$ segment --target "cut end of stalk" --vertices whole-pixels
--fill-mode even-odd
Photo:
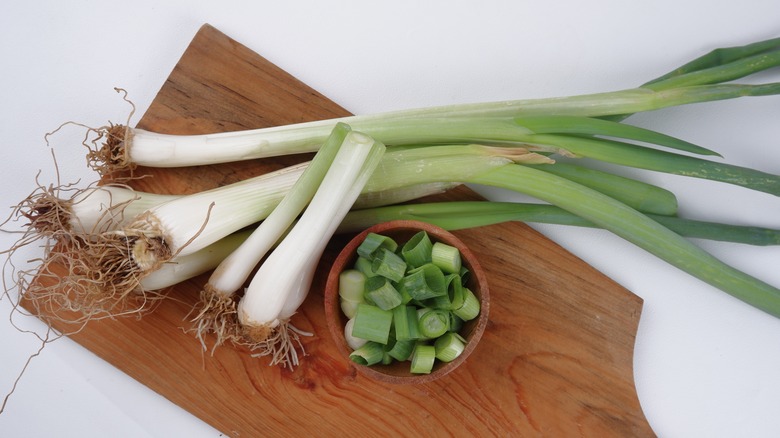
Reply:
[[[547,151],[544,149],[529,145],[521,145],[517,146],[508,146],[504,147],[500,146],[484,146],[490,155],[505,158],[515,163],[536,164],[551,164],[555,162],[555,160],[538,152]]]
[[[210,284],[206,284],[200,295],[200,299],[195,308],[198,313],[192,320],[193,327],[190,331],[194,332],[201,344],[204,351],[208,349],[205,337],[209,334],[215,335],[214,343],[211,349],[211,355],[219,346],[228,342],[241,343],[242,336],[238,329],[237,308],[237,303],[233,295],[227,296],[215,290]]]

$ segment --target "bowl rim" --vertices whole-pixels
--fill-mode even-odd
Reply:
[[[342,358],[350,362],[359,373],[378,381],[397,384],[411,384],[426,383],[440,378],[448,374],[464,363],[479,343],[488,321],[490,302],[489,288],[485,272],[474,253],[457,236],[441,227],[426,222],[411,220],[394,220],[373,225],[354,236],[340,251],[329,271],[324,290],[324,301],[327,325],[331,336]],[[346,321],[346,317],[341,310],[338,294],[338,276],[357,256],[356,249],[369,233],[412,233],[424,230],[430,235],[432,240],[452,244],[460,250],[463,263],[470,269],[469,285],[480,300],[481,307],[479,317],[466,323],[470,326],[469,340],[462,354],[449,363],[439,362],[436,369],[428,374],[393,375],[381,372],[382,366],[366,366],[354,363],[348,357],[351,351],[344,338],[343,325]]]

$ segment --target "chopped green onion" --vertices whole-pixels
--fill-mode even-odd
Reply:
[[[480,304],[478,299],[470,289],[464,287],[463,290],[464,296],[464,300],[463,305],[459,308],[452,311],[457,316],[466,321],[468,321],[477,317],[479,313],[480,309]]]
[[[397,284],[382,275],[365,278],[364,303],[356,303],[356,310],[345,330],[349,330],[347,344],[360,345],[360,339],[381,344],[385,348],[381,359],[374,357],[370,360],[375,363],[389,364],[394,360],[403,361],[411,359],[411,373],[430,373],[438,354],[446,361],[451,361],[462,352],[465,340],[456,333],[463,327],[464,318],[473,319],[479,312],[480,302],[472,303],[476,298],[462,283],[462,275],[467,277],[470,273],[461,263],[460,252],[451,245],[439,245],[431,240],[427,232],[419,231],[397,249],[401,260],[412,260],[403,264],[406,275]],[[384,236],[371,232],[370,244],[365,246],[364,254],[374,258],[371,271],[383,270],[377,260],[389,258],[390,250],[381,246]],[[445,275],[441,268],[432,263],[435,259],[452,273]],[[358,363],[369,362],[360,355],[355,355],[351,358]],[[365,260],[365,266],[370,260],[360,254],[359,259]],[[422,266],[414,267],[415,259],[422,262]],[[343,309],[348,301],[341,297]],[[363,275],[356,271],[354,275],[361,279]],[[442,336],[448,336],[442,341],[438,341]],[[437,354],[436,341],[440,350]],[[345,312],[353,310],[346,307]]]
[[[403,259],[392,251],[386,248],[379,248],[374,255],[372,263],[372,271],[378,275],[397,282],[402,279],[406,270],[406,264]]]
[[[342,272],[339,276],[339,296],[343,299],[359,302],[363,300],[363,293],[365,289],[366,280],[366,276],[358,270],[351,269]]]
[[[422,300],[445,294],[446,292],[446,286],[443,272],[433,264],[429,263],[420,267],[409,270],[408,273],[400,282],[405,291],[415,300]]]
[[[413,350],[411,362],[411,372],[417,374],[428,374],[432,371],[436,356],[435,351],[435,347],[431,345],[420,344],[418,343]]]
[[[450,362],[462,354],[465,348],[465,339],[456,333],[449,332],[436,339],[434,343],[436,358],[444,362]]]
[[[378,307],[384,310],[390,310],[398,306],[402,303],[402,296],[393,286],[387,278],[380,276],[368,278],[365,284],[365,296]]]
[[[349,318],[354,318],[357,311],[357,306],[364,301],[353,301],[344,299],[340,299],[340,305],[341,309],[345,316]]]
[[[392,323],[393,315],[392,311],[384,310],[376,306],[371,305],[364,303],[358,305],[352,332],[353,336],[384,344],[388,341]]]
[[[456,315],[455,314],[454,312],[450,312],[450,332],[459,333],[462,328],[464,324],[464,320]]]
[[[368,341],[362,338],[359,338],[352,335],[352,331],[354,326],[354,318],[350,318],[345,325],[344,333],[346,342],[351,349],[355,350],[366,344]]]
[[[433,339],[441,336],[449,330],[450,326],[450,322],[449,311],[438,309],[427,309],[427,311],[423,311],[419,319],[419,326],[421,334],[425,338]]]
[[[357,249],[357,252],[359,256],[366,258],[370,260],[374,258],[375,253],[381,248],[389,249],[391,252],[397,250],[397,243],[389,237],[373,233],[368,233]]]
[[[464,279],[467,279],[469,271],[462,266],[461,267],[461,273],[458,275],[453,274],[452,281],[449,282],[447,295],[449,300],[451,310],[459,308],[463,305],[464,299],[463,283]]]
[[[384,347],[381,343],[373,342],[367,342],[366,344],[355,350],[349,356],[352,361],[359,364],[368,366],[380,363],[383,359],[385,354]]]
[[[412,306],[399,305],[392,310],[393,314],[393,325],[395,333],[395,338],[399,341],[413,340],[417,337],[412,335],[411,331],[412,323],[416,328],[417,324],[416,312],[412,313],[408,311],[410,309],[414,310]],[[412,322],[409,320],[413,318]]]
[[[432,263],[446,273],[459,273],[461,268],[461,257],[458,249],[450,245],[440,242],[436,242],[433,246],[431,255],[432,259]]]
[[[406,262],[411,268],[415,268],[431,262],[432,253],[431,255],[433,245],[428,235],[425,231],[420,231],[414,235],[403,245],[401,254]]]
[[[450,274],[445,276],[445,280],[447,284],[447,293],[443,295],[424,300],[425,307],[447,310],[451,310],[459,308],[462,306],[464,298],[461,277],[457,274]]]
[[[367,277],[372,277],[377,275],[373,270],[372,265],[372,261],[365,257],[359,256],[356,260],[354,265],[354,269],[360,272]]]
[[[393,346],[387,352],[388,355],[394,359],[399,361],[403,361],[408,360],[411,356],[416,345],[416,341],[412,339],[405,340],[397,339]]]

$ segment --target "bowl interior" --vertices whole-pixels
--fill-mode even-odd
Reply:
[[[360,233],[347,244],[336,259],[327,279],[325,294],[325,309],[327,322],[330,333],[343,357],[347,360],[351,351],[344,338],[344,327],[348,320],[341,310],[338,292],[338,278],[340,273],[353,266],[357,258],[357,248],[369,232],[390,236],[401,245],[419,231],[425,230],[434,242],[438,241],[454,246],[460,251],[463,264],[470,272],[466,285],[480,301],[481,307],[479,316],[472,320],[466,321],[459,333],[467,340],[466,348],[461,355],[453,361],[446,363],[437,360],[430,374],[414,374],[409,371],[410,365],[408,361],[401,362],[395,361],[387,366],[379,364],[370,366],[354,365],[360,373],[377,380],[392,383],[412,384],[428,382],[444,376],[462,364],[474,349],[481,337],[487,323],[489,307],[489,294],[485,274],[474,255],[456,236],[441,228],[423,222],[411,221],[392,221],[376,225]]]

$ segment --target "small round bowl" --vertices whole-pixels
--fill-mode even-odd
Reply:
[[[344,337],[344,327],[348,320],[341,310],[338,290],[339,274],[353,266],[357,257],[357,248],[370,232],[392,237],[401,245],[416,233],[423,230],[427,232],[433,242],[441,242],[456,247],[461,253],[462,263],[471,273],[465,286],[469,288],[479,300],[481,305],[479,317],[466,322],[458,333],[467,340],[465,349],[460,356],[450,362],[437,361],[429,374],[411,374],[409,361],[400,362],[396,361],[389,365],[378,364],[369,366],[353,363],[359,373],[374,380],[396,384],[415,384],[431,382],[451,372],[464,362],[477,345],[487,325],[490,299],[485,273],[472,252],[453,234],[439,227],[423,222],[403,220],[398,220],[378,224],[365,230],[350,241],[337,257],[329,273],[324,294],[325,315],[329,331],[344,359],[351,362],[348,355],[352,352]]]

